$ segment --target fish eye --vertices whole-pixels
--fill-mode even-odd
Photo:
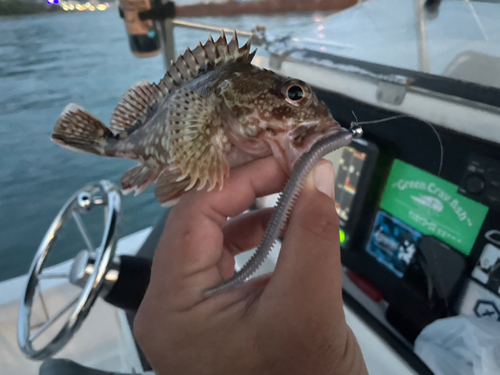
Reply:
[[[289,80],[283,84],[282,88],[282,92],[287,102],[295,106],[303,106],[308,105],[312,96],[312,92],[309,86],[305,83],[301,81],[295,80]]]
[[[296,85],[292,85],[294,86],[290,86],[287,91],[287,98],[293,101],[297,101],[303,98],[304,96],[304,91],[301,86]]]

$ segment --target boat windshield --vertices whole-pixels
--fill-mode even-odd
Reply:
[[[500,88],[500,2],[493,0],[474,1],[464,0],[427,1],[421,0],[408,1],[394,0],[370,0],[326,18],[314,17],[315,23],[309,29],[300,31],[286,40],[293,44],[293,48],[307,49],[334,55],[452,78]]]

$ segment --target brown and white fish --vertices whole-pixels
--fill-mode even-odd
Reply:
[[[124,192],[134,191],[139,194],[156,181],[155,194],[160,203],[167,204],[194,187],[212,189],[217,185],[222,189],[224,177],[228,176],[230,169],[259,158],[274,155],[286,171],[290,172],[293,165],[316,141],[340,130],[340,125],[334,120],[325,104],[320,102],[307,84],[299,80],[282,77],[270,71],[258,68],[251,64],[255,51],[250,54],[250,41],[240,48],[235,33],[229,44],[224,34],[215,43],[211,36],[205,45],[200,44],[193,50],[187,49],[168,70],[164,78],[156,85],[142,80],[126,92],[112,114],[109,128],[84,109],[75,104],[69,104],[61,114],[55,126],[52,138],[55,143],[72,150],[104,156],[137,160],[139,164],[125,173],[120,181]]]

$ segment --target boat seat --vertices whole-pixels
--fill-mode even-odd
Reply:
[[[111,372],[103,371],[83,366],[73,361],[66,359],[49,359],[44,361],[39,370],[39,375],[133,375],[135,374],[130,374]]]

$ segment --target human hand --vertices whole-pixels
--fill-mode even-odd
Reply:
[[[329,374],[355,375],[368,374],[359,346],[344,317],[342,297],[340,252],[338,219],[333,198],[334,190],[333,166],[327,161],[320,162],[308,178],[289,219],[276,268],[273,274],[254,279],[243,286],[208,298],[202,297],[202,292],[232,276],[235,262],[233,255],[254,248],[259,244],[273,209],[264,209],[244,214],[228,221],[227,217],[235,217],[250,207],[256,198],[277,192],[283,188],[287,177],[274,158],[259,160],[231,171],[222,191],[202,191],[187,193],[172,210],[156,252],[152,267],[151,282],[135,319],[134,333],[148,360],[157,374],[219,374]]]

